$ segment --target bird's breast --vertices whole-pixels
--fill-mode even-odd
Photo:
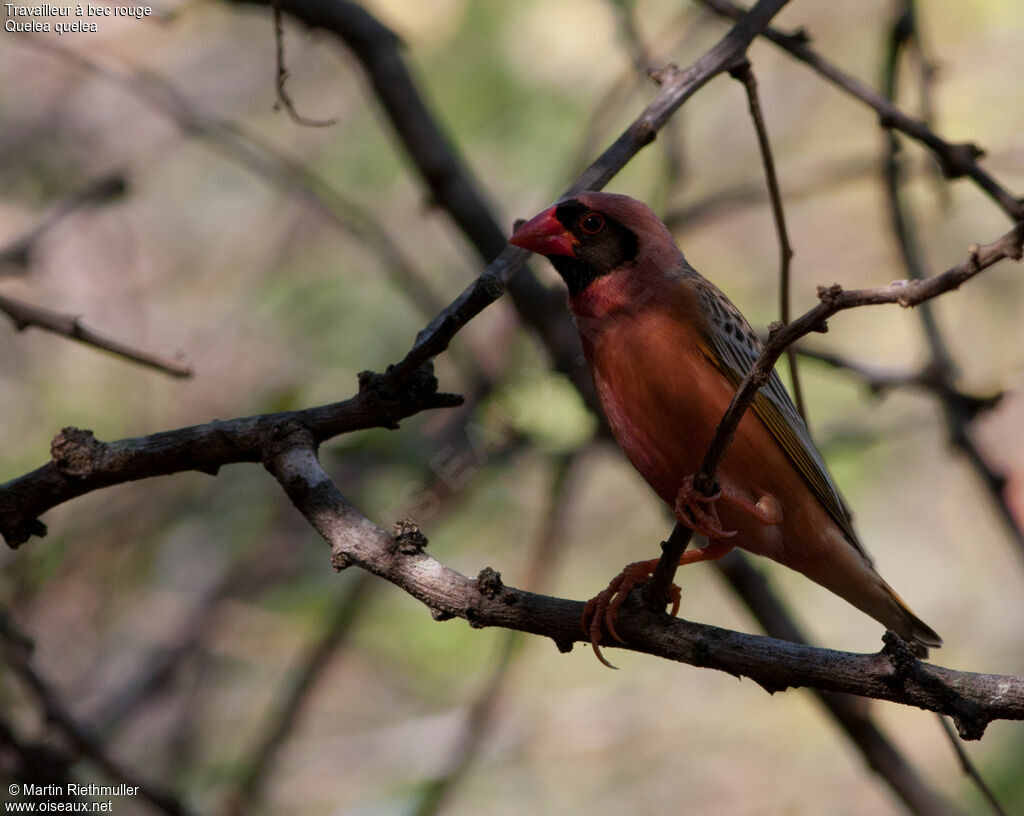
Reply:
[[[673,505],[682,478],[697,471],[715,428],[732,395],[733,387],[701,351],[702,324],[691,289],[683,282],[666,291],[646,290],[647,302],[641,307],[631,298],[623,306],[617,289],[592,292],[586,303],[572,303],[581,340],[607,420],[621,448],[637,470],[665,501]]]
[[[704,352],[707,330],[686,282],[653,298],[646,309],[612,308],[600,315],[591,312],[586,323],[579,320],[580,337],[608,423],[627,458],[668,506],[673,508],[684,479],[696,473],[736,389]],[[718,507],[724,527],[739,531],[734,543],[750,551],[767,556],[810,575],[822,554],[821,536],[815,532],[835,526],[769,430],[752,411],[743,417],[718,470],[719,483],[755,502],[765,496],[775,502],[784,519],[777,525],[767,525],[725,503]],[[605,296],[599,303],[608,304],[613,298]]]

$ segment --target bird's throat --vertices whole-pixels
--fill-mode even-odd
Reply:
[[[595,280],[611,271],[607,269],[602,270],[585,261],[574,257],[562,255],[551,255],[547,257],[567,285],[571,297],[574,297],[582,292]]]

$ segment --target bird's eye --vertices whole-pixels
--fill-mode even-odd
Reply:
[[[585,233],[593,235],[599,233],[605,226],[605,218],[599,213],[591,211],[583,216],[578,223],[581,230]]]

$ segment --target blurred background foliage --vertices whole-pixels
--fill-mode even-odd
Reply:
[[[173,380],[54,336],[0,322],[0,411],[4,427],[1,481],[43,464],[55,431],[74,424],[107,441],[211,420],[340,400],[356,391],[356,372],[399,360],[423,324],[482,270],[473,249],[426,196],[351,56],[325,35],[286,26],[289,91],[302,115],[338,120],[329,128],[300,127],[274,108],[274,37],[266,10],[171,0],[147,20],[102,19],[99,34],[0,36],[0,247],[24,234],[57,202],[112,172],[128,183],[122,197],[71,214],[34,243],[27,265],[0,268],[0,292],[82,317],[91,326],[155,352],[181,351],[196,369],[191,381]],[[390,586],[330,570],[327,550],[260,466],[228,466],[216,477],[188,473],[96,492],[48,513],[49,537],[0,554],[3,603],[37,644],[35,658],[80,717],[98,726],[111,751],[207,813],[225,813],[253,765],[253,749],[280,711],[311,650],[322,644],[322,668],[252,800],[253,813],[409,814],[457,756],[471,708],[507,648],[507,633],[433,621],[426,609]],[[615,650],[610,673],[583,647],[563,655],[538,638],[514,646],[516,661],[467,773],[442,803],[448,814],[589,813],[898,814],[900,806],[803,691],[768,696],[754,683]],[[510,582],[573,598],[591,597],[625,562],[654,555],[669,526],[661,506],[612,445],[591,442],[597,424],[502,300],[466,328],[437,366],[443,389],[480,395],[464,410],[413,417],[398,430],[357,433],[326,444],[321,455],[344,493],[379,524],[416,516],[437,559],[470,575],[492,565]],[[422,89],[507,225],[546,206],[655,93],[633,62],[690,64],[723,34],[725,23],[680,2],[376,0],[365,5],[399,34]],[[937,403],[912,388],[874,397],[856,377],[810,362],[802,366],[812,425],[883,574],[947,640],[936,661],[959,669],[1024,675],[1024,565],[974,477],[950,450]],[[879,169],[883,139],[876,116],[763,42],[750,49],[776,154],[794,248],[794,310],[813,306],[817,284],[878,285],[906,276],[888,225]],[[644,199],[668,219],[691,263],[725,289],[758,328],[777,318],[777,250],[754,136],[739,83],[716,78],[608,188]],[[1023,14],[1018,0],[933,1],[919,7],[924,41],[938,69],[932,87],[936,131],[986,147],[986,165],[1009,190],[1024,190]],[[1002,264],[936,306],[967,391],[1019,390],[1024,369],[1024,290],[1018,265]],[[940,271],[1008,229],[1004,215],[970,182],[945,183],[920,147],[903,141],[909,188],[929,271]],[[895,3],[792,3],[778,25],[806,27],[818,49],[848,72],[877,87]],[[812,345],[891,370],[911,370],[927,358],[917,315],[893,307],[843,313]],[[878,704],[871,708],[893,739],[964,812],[985,812],[930,713]],[[866,652],[879,648],[877,624],[799,576],[759,562],[818,644]],[[985,455],[1010,478],[1011,499],[1024,516],[1024,400],[1013,392],[974,428]],[[1024,735],[1019,724],[996,723],[969,749],[1012,813],[1024,810]],[[748,632],[756,627],[707,564],[684,573],[682,616]],[[47,732],[17,681],[0,675],[0,709],[23,734]],[[919,113],[918,83],[908,70],[899,101]],[[381,256],[378,227],[406,260],[404,269]],[[149,812],[143,805],[119,800],[117,813]],[[85,761],[74,769],[84,779],[103,779]],[[631,19],[647,56],[626,36]]]

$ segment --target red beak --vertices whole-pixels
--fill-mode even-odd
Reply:
[[[542,255],[561,255],[574,256],[574,246],[578,241],[562,224],[556,217],[556,207],[554,206],[536,216],[517,230],[509,240],[509,243]]]

